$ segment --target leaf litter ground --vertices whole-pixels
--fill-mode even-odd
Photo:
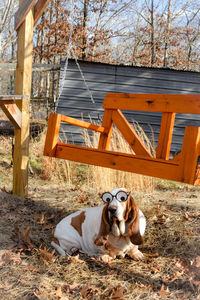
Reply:
[[[87,191],[79,187],[67,188],[63,185],[44,184],[44,182],[31,179],[30,191],[32,191],[27,199],[22,199],[9,194],[4,191],[0,192],[0,298],[5,300],[16,299],[130,299],[200,299],[199,293],[200,275],[200,245],[199,241],[200,229],[199,223],[200,219],[199,205],[200,195],[200,188],[182,188],[174,190],[156,190],[150,194],[132,192],[134,197],[147,218],[147,229],[141,249],[145,256],[143,261],[137,262],[127,258],[114,260],[111,264],[104,264],[95,259],[82,254],[78,254],[72,257],[61,257],[50,247],[50,237],[53,229],[59,221],[73,211],[87,207],[101,204],[99,195],[94,191]]]

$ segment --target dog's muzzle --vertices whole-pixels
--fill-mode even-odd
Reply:
[[[118,209],[114,207],[110,207],[108,210],[110,214],[110,215],[114,217],[116,214],[117,210]]]

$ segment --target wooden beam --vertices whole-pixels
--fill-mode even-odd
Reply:
[[[144,175],[162,178],[172,180],[178,180],[179,164],[173,162],[151,158],[138,156],[135,156],[131,154],[126,154],[117,152],[102,150],[91,148],[73,145],[58,143],[56,149],[55,157],[62,159],[65,159],[83,163],[90,164],[103,167],[124,171],[136,173]]]
[[[23,197],[27,195],[28,189],[28,172],[29,150],[29,112],[30,100],[31,88],[32,66],[33,35],[34,13],[32,8],[28,13],[23,23],[20,27],[18,31],[18,41],[17,58],[16,77],[16,81],[15,94],[24,95],[29,96],[28,100],[23,99],[22,101],[16,100],[16,104],[22,113],[22,124],[21,129],[15,128],[15,144],[14,149],[13,172],[13,193],[19,196]]]
[[[16,100],[19,100],[28,99],[28,97],[24,95],[0,95],[0,106],[1,104],[1,103],[8,104],[15,103]]]
[[[58,142],[59,132],[61,120],[61,114],[55,114],[51,113],[49,117],[48,124],[48,125],[45,142],[44,151],[44,155],[52,157],[55,156],[56,148],[56,146]]]
[[[61,116],[61,122],[65,122],[75,126],[77,126],[90,130],[101,133],[105,133],[107,132],[105,128],[101,126],[96,125],[91,123],[80,120],[70,117],[62,115]]]
[[[20,25],[21,26],[30,10],[32,9],[37,1],[38,0],[25,0],[21,1],[21,2],[17,11],[15,14],[15,21],[14,28],[15,30],[19,29]]]
[[[195,184],[195,182],[199,183],[199,181],[197,177],[199,176],[198,163],[198,159],[200,156],[200,127],[193,127],[187,126],[185,130],[184,138],[182,147],[180,165],[181,165],[180,180],[181,181],[186,183]]]
[[[173,132],[174,125],[175,119],[175,113],[163,113],[162,116],[160,130],[156,155],[157,158],[168,159],[169,159],[171,144]]]
[[[112,116],[114,123],[130,146],[134,152],[136,154],[144,156],[151,157],[152,156],[149,150],[148,150],[143,142],[138,136],[136,132],[126,119],[120,110],[114,110]]]
[[[21,112],[15,103],[16,100],[19,100],[28,99],[28,97],[21,95],[0,95],[0,106],[6,115],[12,123],[16,128],[21,128]]]
[[[45,10],[50,1],[51,0],[23,0],[20,5],[19,8],[15,14],[15,22],[14,29],[17,30],[18,30],[21,25],[24,21],[26,16],[30,10],[34,7],[34,25],[35,25]]]
[[[35,6],[34,11],[34,25],[35,25],[45,10],[50,1],[51,0],[39,0]]]
[[[15,103],[11,103],[13,104],[1,104],[0,106],[8,118],[16,128],[20,129],[21,127],[21,112]]]
[[[108,150],[109,149],[110,141],[113,127],[112,112],[113,114],[112,110],[109,110],[105,109],[104,112],[102,124],[103,128],[104,127],[106,131],[106,133],[101,133],[99,140],[98,149],[104,150]]]
[[[103,108],[109,109],[132,110],[144,111],[163,112],[170,112],[192,114],[200,114],[200,95],[184,95],[162,94],[131,94],[109,93],[104,100],[103,104]]]

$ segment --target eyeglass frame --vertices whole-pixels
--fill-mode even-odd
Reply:
[[[109,192],[104,192],[101,196],[102,201],[105,203],[110,203],[115,198],[118,200],[116,201],[122,202],[126,202],[130,194],[131,193],[128,193],[124,191],[119,191],[114,195]],[[126,200],[119,200],[117,197],[117,196],[120,192],[121,194],[122,192],[126,194],[127,196]],[[111,201],[105,201],[104,202],[103,197],[106,193],[107,194],[111,195],[112,199]]]

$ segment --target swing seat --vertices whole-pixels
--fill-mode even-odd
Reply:
[[[155,177],[196,185],[200,185],[200,166],[199,162],[200,154],[200,127],[186,126],[182,146],[181,152],[170,160],[169,157],[175,118],[176,113],[193,114],[200,114],[200,95],[183,95],[161,94],[128,94],[110,93],[106,95],[103,103],[104,113],[102,125],[100,126],[59,114],[50,114],[44,150],[44,156],[54,157],[104,167]],[[162,116],[159,137],[155,158],[152,155],[120,110],[130,110],[143,111],[162,112]],[[98,149],[62,143],[58,142],[61,122],[65,122],[77,126],[98,132],[100,133]],[[114,123],[134,152],[136,154],[128,154],[109,150],[110,141],[113,124]]]

